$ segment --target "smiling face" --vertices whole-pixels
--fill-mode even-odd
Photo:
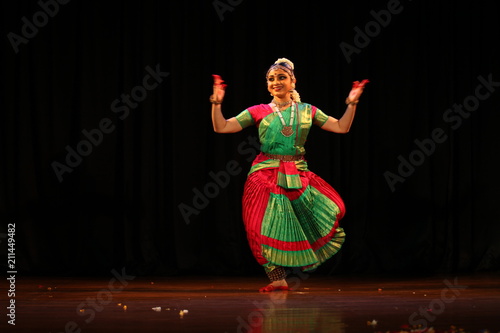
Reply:
[[[277,68],[278,69],[271,69],[267,75],[267,80],[268,90],[272,95],[281,99],[285,98],[289,95],[291,90],[294,89],[294,84],[296,80],[290,76],[287,72],[281,69]]]

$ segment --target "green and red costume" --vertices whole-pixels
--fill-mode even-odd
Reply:
[[[270,105],[264,104],[253,106],[240,113],[236,118],[243,128],[253,125],[257,126],[261,145],[261,152],[253,162],[244,188],[243,203],[243,218],[250,247],[257,261],[268,271],[280,266],[289,267],[299,267],[303,270],[314,269],[338,252],[344,242],[345,234],[339,223],[345,212],[345,208],[342,198],[327,182],[309,170],[307,162],[304,158],[305,152],[304,145],[312,125],[322,126],[329,117],[319,109],[307,103],[295,103],[281,112],[288,126],[293,107],[295,115],[293,123],[293,135],[286,137],[281,132],[283,125],[277,114]]]

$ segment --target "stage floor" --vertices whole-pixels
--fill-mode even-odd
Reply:
[[[1,332],[72,332],[218,332],[222,333],[259,332],[408,332],[418,326],[422,329],[431,327],[437,332],[450,332],[452,326],[467,332],[500,332],[500,274],[464,276],[451,276],[403,278],[371,277],[329,277],[304,274],[290,277],[290,284],[295,290],[259,294],[258,289],[268,283],[266,277],[135,277],[122,270],[117,270],[102,278],[86,278],[80,277],[62,278],[17,276],[15,283],[15,299],[15,315],[15,326],[8,324],[9,317],[4,315],[0,324]],[[4,294],[2,298],[2,315],[8,304]]]

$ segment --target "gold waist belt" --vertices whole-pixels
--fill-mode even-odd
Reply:
[[[296,161],[303,160],[305,156],[301,155],[281,155],[273,154],[263,153],[265,156],[271,159],[283,161],[287,162],[292,161]]]

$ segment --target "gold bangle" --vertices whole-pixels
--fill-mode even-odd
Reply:
[[[213,97],[212,95],[210,98],[210,102],[213,104],[218,104],[216,105],[221,104],[222,104],[222,101],[216,101]]]
[[[345,103],[348,105],[355,105],[359,103],[359,99],[354,101],[352,101],[348,98],[347,97]]]

